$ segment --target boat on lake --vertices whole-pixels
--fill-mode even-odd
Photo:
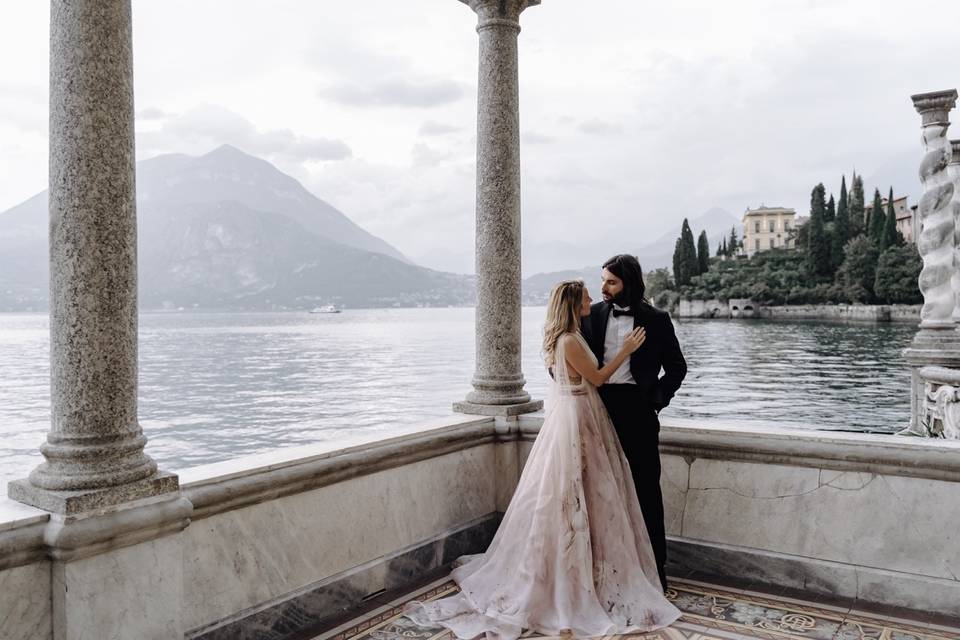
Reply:
[[[326,305],[320,306],[313,308],[308,312],[314,314],[329,313],[341,313],[341,310],[334,305],[330,304]]]

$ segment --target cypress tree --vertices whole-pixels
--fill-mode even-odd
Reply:
[[[893,201],[893,190],[891,186],[889,194],[883,236],[883,241],[880,248],[881,252],[890,247],[904,245],[904,240],[902,235],[897,228],[897,221]]]
[[[682,238],[678,237],[675,243],[675,248],[672,260],[674,281],[678,287],[683,283],[684,271],[685,265],[682,254]]]
[[[736,227],[732,227],[727,245],[728,256],[736,256],[738,248],[742,247],[742,244],[739,243],[736,231]]]
[[[674,277],[677,286],[690,284],[691,278],[699,274],[699,264],[697,254],[697,248],[688,221],[684,218],[680,236],[677,240],[673,257]]]
[[[725,248],[725,239],[722,239],[721,242],[718,242],[718,247],[716,252],[716,256],[721,257],[726,255]]]
[[[870,238],[879,249],[882,246],[884,233],[884,229],[886,222],[882,204],[882,199],[878,189],[875,189],[873,201],[873,205],[868,218],[868,234]]]
[[[698,270],[698,274],[702,274],[707,272],[709,268],[710,250],[708,238],[705,230],[703,230],[698,238],[697,248]]]
[[[849,233],[848,234],[850,239],[854,238],[864,233],[865,229],[864,204],[865,205],[862,177],[855,175],[852,178],[851,188],[848,206]]]
[[[825,201],[825,189],[822,182],[812,189],[807,254],[808,266],[810,273],[819,276],[827,276],[831,275],[830,252],[831,248],[830,241],[825,228],[824,219],[826,206]]]
[[[850,236],[850,224],[848,208],[848,195],[845,180],[845,176],[843,176],[841,185],[839,201],[837,207],[836,216],[832,238],[831,254],[834,274],[844,259],[844,248]]]
[[[833,222],[836,216],[836,207],[834,197],[832,192],[828,201],[826,204],[824,220],[825,223]]]

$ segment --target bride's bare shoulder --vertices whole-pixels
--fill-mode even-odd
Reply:
[[[573,332],[569,332],[562,335],[559,340],[560,345],[566,349],[571,347],[575,345],[579,346],[582,345],[581,339],[579,334]]]

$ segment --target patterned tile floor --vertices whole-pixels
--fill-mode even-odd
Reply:
[[[790,598],[773,596],[757,592],[724,588],[689,580],[672,580],[667,596],[683,613],[682,618],[669,628],[652,633],[627,636],[606,636],[604,640],[626,638],[649,640],[743,640],[759,638],[772,640],[804,638],[814,640],[960,640],[960,629],[884,616]],[[453,634],[440,627],[419,627],[400,615],[403,605],[412,599],[427,600],[442,597],[457,592],[457,586],[445,577],[318,636],[314,640],[451,640]],[[531,638],[546,637],[528,633]]]

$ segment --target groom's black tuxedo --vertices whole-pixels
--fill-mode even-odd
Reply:
[[[633,309],[634,316],[633,327],[643,326],[646,331],[646,341],[630,358],[630,371],[639,389],[652,408],[657,411],[668,405],[684,379],[687,369],[669,314],[642,302],[637,309]],[[604,362],[604,347],[607,325],[614,306],[606,302],[592,304],[590,317],[582,324],[582,333],[601,366]],[[664,375],[660,376],[662,368]]]
[[[662,585],[666,590],[666,545],[662,494],[660,489],[659,426],[658,412],[670,402],[686,375],[687,367],[669,315],[647,304],[640,304],[634,310],[633,327],[643,326],[646,331],[646,340],[630,358],[630,372],[636,384],[603,384],[598,390],[615,428],[631,469],[641,508],[657,564]],[[584,319],[581,326],[582,333],[601,366],[604,361],[604,344],[613,306],[605,302],[592,304],[590,316]]]

